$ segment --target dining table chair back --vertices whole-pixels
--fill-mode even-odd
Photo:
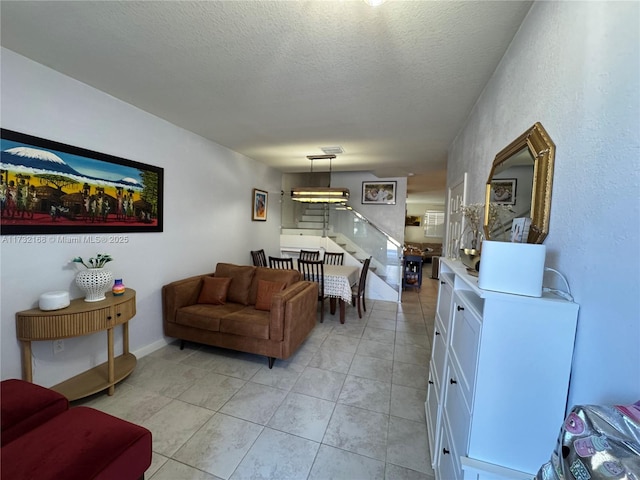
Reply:
[[[288,269],[295,270],[293,258],[287,257],[282,258],[269,256],[269,267],[275,269]]]
[[[358,284],[353,287],[352,292],[352,305],[355,306],[357,301],[358,312],[359,318],[362,318],[362,314],[361,305],[366,313],[365,295],[366,281],[371,259],[373,257],[369,257],[364,261],[361,272],[360,277]]]
[[[318,251],[314,251],[300,250],[299,260],[310,260],[315,261],[320,260],[320,252]]]
[[[342,252],[325,252],[323,260],[325,264],[330,265],[343,265],[344,259],[344,253]]]
[[[322,324],[324,317],[324,302],[325,298],[324,277],[324,265],[322,261],[318,260],[308,260],[298,259],[298,268],[304,280],[318,283],[319,287],[318,298],[320,305],[321,312],[320,317],[320,321]]]
[[[255,266],[263,267],[267,267],[267,262],[265,253],[264,249],[259,249],[261,250],[251,251],[251,254],[254,267]]]

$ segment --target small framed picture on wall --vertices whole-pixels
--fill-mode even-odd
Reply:
[[[397,181],[389,181],[387,182],[362,182],[362,204],[396,205],[396,193]]]
[[[252,221],[267,221],[268,192],[262,190],[253,188],[253,196]]]

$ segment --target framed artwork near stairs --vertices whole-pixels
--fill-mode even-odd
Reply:
[[[388,181],[386,182],[362,182],[362,204],[396,205],[396,193],[397,181]]]

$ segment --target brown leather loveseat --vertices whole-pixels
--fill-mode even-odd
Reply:
[[[204,274],[176,281],[162,287],[163,309],[163,325],[165,335],[183,340],[268,356],[270,369],[276,358],[284,360],[293,354],[315,326],[317,321],[318,283],[302,281],[299,271],[271,269],[264,267],[218,263],[214,274]]]

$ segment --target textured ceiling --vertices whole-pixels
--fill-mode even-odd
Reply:
[[[320,147],[341,145],[345,151],[332,164],[333,171],[370,171],[379,176],[409,176],[409,201],[418,199],[417,192],[433,192],[443,197],[447,149],[503,55],[530,6],[531,1],[389,1],[373,9],[361,1],[237,1],[165,2],[59,1],[44,2],[0,1],[1,43],[5,47],[173,123],[287,173],[310,171],[306,155],[322,154]],[[329,170],[327,165],[316,162],[313,171]]]

